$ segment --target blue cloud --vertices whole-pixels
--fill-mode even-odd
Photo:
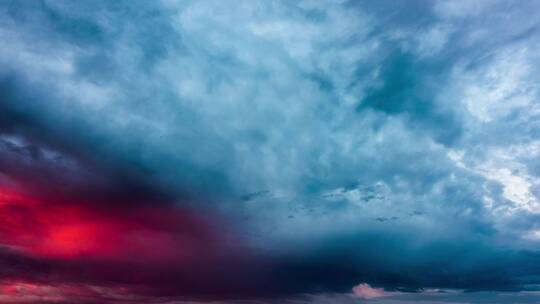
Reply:
[[[90,155],[100,169],[115,177],[131,176],[127,188],[147,188],[195,208],[210,209],[235,220],[250,245],[277,262],[276,276],[288,283],[292,292],[343,291],[364,280],[392,288],[400,286],[487,289],[523,288],[527,284],[537,284],[540,270],[526,265],[538,265],[540,186],[538,121],[539,113],[537,4],[499,1],[381,2],[315,1],[249,1],[77,2],[47,1],[37,3],[7,2],[0,5],[0,37],[4,44],[0,51],[0,135],[21,138],[68,155],[85,165]],[[4,144],[2,158],[13,160]]]

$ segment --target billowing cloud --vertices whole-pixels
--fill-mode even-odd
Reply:
[[[0,141],[0,265],[0,282],[29,287],[51,279],[55,286],[65,284],[86,289],[102,288],[113,294],[119,285],[138,296],[192,297],[198,300],[263,297],[281,299],[302,294],[349,294],[351,286],[363,281],[386,290],[415,291],[428,288],[480,290],[535,290],[539,283],[540,202],[539,57],[538,4],[501,1],[347,1],[99,1],[88,3],[46,0],[33,2],[7,2],[0,4]],[[357,288],[378,292],[366,284]]]

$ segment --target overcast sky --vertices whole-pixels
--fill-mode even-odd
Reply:
[[[483,303],[532,303],[539,300],[540,273],[540,1],[466,0],[445,1],[242,1],[3,1],[0,9],[0,301],[86,302],[235,301],[354,303],[374,301],[381,303]]]

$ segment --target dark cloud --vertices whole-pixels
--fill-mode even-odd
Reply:
[[[118,285],[141,297],[164,296],[176,300],[183,295],[213,298],[272,297],[321,293],[315,301],[335,297],[346,303],[352,287],[364,282],[393,291],[445,288],[476,290],[522,290],[538,284],[539,201],[538,74],[538,4],[501,1],[410,1],[405,4],[392,1],[306,1],[292,2],[101,1],[84,3],[59,1],[7,2],[0,5],[0,38],[5,44],[0,53],[0,190],[17,193],[28,199],[5,202],[1,260],[3,280],[58,284],[79,285],[78,296],[97,286],[116,296]],[[189,240],[201,246],[200,259],[188,264],[133,263],[128,257],[111,261],[49,259],[27,253],[33,246],[23,242],[41,227],[61,227],[68,218],[81,219],[84,232],[91,214],[101,226],[119,235],[137,235],[138,224],[173,239],[174,254],[182,255],[175,246]],[[65,219],[46,216],[67,206],[77,211]],[[409,295],[387,301],[411,301],[426,295]],[[144,252],[133,237],[124,247]],[[25,235],[20,227],[26,220],[36,225]],[[156,245],[149,236],[148,248],[169,242],[156,236]],[[129,224],[108,226],[112,219]],[[212,220],[193,220],[205,214]],[[486,295],[499,301],[500,293]]]

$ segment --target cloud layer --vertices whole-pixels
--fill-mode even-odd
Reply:
[[[539,281],[540,203],[539,56],[538,3],[463,1],[376,1],[188,1],[7,2],[0,4],[0,85],[0,193],[2,213],[1,265],[15,259],[31,272],[33,267],[47,269],[46,275],[94,286],[98,280],[62,274],[63,264],[51,264],[50,256],[28,254],[42,249],[21,226],[30,219],[54,230],[70,220],[100,241],[89,241],[85,258],[76,262],[86,270],[87,256],[104,258],[96,247],[114,242],[99,236],[105,234],[120,238],[118,250],[107,251],[107,263],[133,251],[145,260],[164,260],[185,254],[181,248],[194,243],[205,269],[192,289],[196,295],[287,297],[292,294],[347,292],[360,281],[391,289],[448,288],[504,290],[535,289]],[[181,296],[191,290],[160,289],[157,283],[140,292]],[[181,281],[190,272],[180,263],[167,274]],[[135,240],[140,223],[154,234],[150,241]],[[0,280],[13,281],[13,277],[0,272]],[[24,284],[31,284],[40,277],[24,278]],[[161,272],[149,269],[149,279]],[[121,266],[111,277],[125,273]],[[140,246],[152,248],[148,256]],[[273,286],[264,292],[259,286]]]

